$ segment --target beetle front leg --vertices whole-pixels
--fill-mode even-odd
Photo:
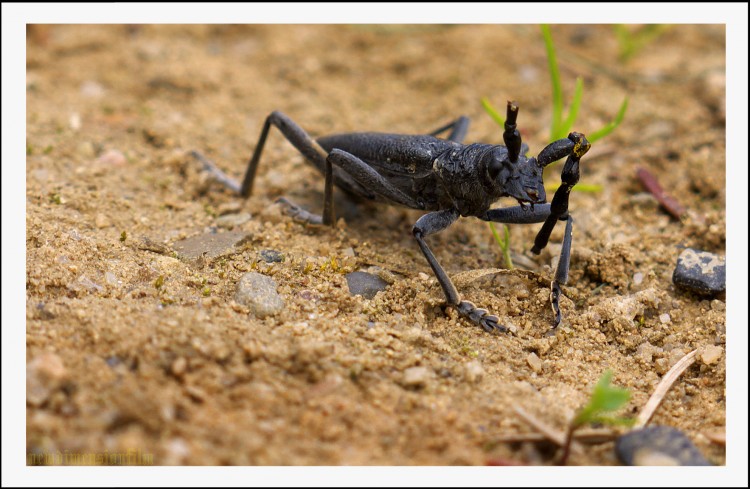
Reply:
[[[439,263],[424,240],[425,237],[443,230],[450,226],[459,216],[457,209],[448,209],[429,213],[423,216],[417,221],[413,229],[414,236],[424,255],[436,276],[445,294],[448,304],[456,308],[459,314],[479,325],[487,332],[506,332],[507,328],[499,324],[499,317],[490,314],[486,309],[477,308],[472,302],[462,301],[457,290],[445,271]]]
[[[539,154],[538,161],[540,165],[544,166],[568,154],[568,157],[564,165],[561,176],[562,182],[553,197],[550,208],[550,213],[536,237],[534,245],[531,250],[533,254],[539,254],[546,245],[557,221],[567,215],[570,192],[579,179],[580,175],[579,164],[581,159],[591,147],[583,134],[573,132],[564,140],[560,140],[550,144]]]
[[[559,298],[561,294],[560,285],[567,284],[570,265],[570,260],[572,240],[572,228],[573,220],[572,216],[567,216],[566,221],[567,219],[562,246],[554,278],[551,284],[550,300],[553,311],[555,315],[555,321],[553,329],[558,327],[562,320],[562,315],[559,304]]]
[[[561,292],[560,285],[567,284],[570,265],[572,242],[572,232],[573,218],[567,212],[563,215],[554,219],[555,224],[558,220],[566,220],[566,225],[562,245],[554,278],[551,283],[550,301],[555,317],[553,329],[558,327],[562,320],[562,315],[559,303]],[[486,212],[481,218],[486,221],[496,222],[506,224],[527,224],[543,222],[549,222],[552,215],[552,203],[536,204],[532,210],[527,207],[516,206],[512,207],[492,209]]]

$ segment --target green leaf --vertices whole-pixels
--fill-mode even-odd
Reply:
[[[572,423],[573,426],[579,426],[590,423],[599,422],[612,424],[613,420],[618,418],[602,415],[605,413],[617,410],[626,404],[630,398],[630,392],[626,389],[615,387],[610,385],[611,379],[613,374],[611,370],[606,370],[596,385],[593,391],[588,404],[579,411]],[[626,423],[621,421],[616,421],[617,424]]]
[[[591,134],[587,138],[590,143],[592,143],[606,136],[612,132],[623,120],[628,107],[629,100],[626,96],[622,103],[614,120],[601,129]]]

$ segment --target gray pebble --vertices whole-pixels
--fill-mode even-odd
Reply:
[[[635,466],[654,465],[703,466],[711,465],[685,434],[674,428],[666,426],[650,426],[640,429],[631,431],[617,438],[615,445],[615,450],[619,459],[626,465]]]
[[[204,255],[208,258],[215,258],[222,255],[228,254],[233,251],[240,245],[248,241],[251,237],[247,232],[231,231],[222,233],[207,233],[185,239],[175,243],[173,247],[179,258],[190,261],[194,261]]]
[[[284,257],[283,253],[275,250],[270,249],[267,249],[260,251],[259,256],[260,254],[261,259],[268,263],[279,263],[284,261]]]
[[[277,284],[272,278],[255,272],[249,272],[242,276],[238,284],[236,293],[234,298],[236,302],[249,307],[252,313],[259,318],[263,318],[274,315],[284,309],[285,305],[284,301],[277,292]]]
[[[715,294],[726,291],[726,263],[724,258],[709,252],[686,248],[679,256],[673,275],[673,283],[677,286],[683,287],[700,294]]]
[[[360,295],[368,299],[372,299],[377,293],[377,292],[385,290],[389,284],[381,278],[375,275],[365,272],[358,271],[350,273],[345,276],[349,290],[351,295]]]

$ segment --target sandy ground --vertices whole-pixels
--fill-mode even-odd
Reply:
[[[536,432],[516,412],[519,408],[561,431],[607,368],[614,372],[614,383],[633,393],[623,414],[636,416],[669,366],[696,348],[699,360],[676,382],[652,422],[682,429],[713,464],[725,464],[724,445],[710,441],[725,431],[725,301],[676,290],[670,279],[680,251],[687,246],[725,255],[725,34],[723,26],[673,26],[628,61],[618,60],[618,40],[609,26],[553,26],[567,101],[572,97],[575,76],[583,76],[585,89],[576,131],[591,133],[612,119],[625,95],[631,101],[623,125],[593,147],[583,161],[581,183],[602,185],[601,193],[573,192],[570,206],[576,221],[570,280],[561,303],[566,320],[554,336],[545,335],[553,323],[548,288],[563,232],[558,228],[540,257],[528,253],[539,226],[511,226],[511,247],[525,270],[491,272],[504,264],[487,224],[467,217],[428,242],[465,297],[497,315],[516,333],[491,336],[450,310],[410,231],[420,212],[385,206],[354,205],[337,193],[339,222],[335,229],[306,227],[281,214],[273,202],[282,194],[318,213],[322,206],[323,178],[273,129],[269,138],[253,196],[245,201],[209,181],[187,152],[200,149],[235,178],[241,178],[266,116],[275,108],[285,112],[314,136],[351,131],[426,133],[464,113],[473,119],[467,140],[502,143],[501,131],[479,105],[485,95],[499,108],[510,98],[521,104],[519,127],[534,156],[547,142],[551,108],[545,49],[537,26],[32,26],[27,39],[26,286],[27,454],[136,453],[129,463],[217,465],[481,465],[494,461],[550,465],[560,453],[550,442],[506,440]],[[252,270],[274,278],[285,307],[262,320],[233,299],[240,277]],[[181,240],[211,232],[228,233],[225,215],[251,215],[232,228],[246,238],[220,256],[180,259],[174,248]],[[681,222],[670,217],[638,183],[636,168],[647,167],[689,211]],[[360,269],[378,271],[391,285],[372,299],[350,295],[344,275]],[[612,442],[586,444],[569,462],[578,465],[616,465]],[[284,261],[267,263],[260,251],[280,251]],[[559,182],[559,166],[546,183]]]

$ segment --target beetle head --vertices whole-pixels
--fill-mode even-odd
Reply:
[[[536,158],[528,158],[522,154],[517,155],[515,161],[511,161],[508,151],[503,146],[496,146],[484,156],[488,176],[491,180],[494,187],[500,190],[502,196],[509,196],[514,198],[522,205],[528,203],[532,204],[543,203],[547,200],[542,178],[543,169],[537,162]],[[520,153],[525,153],[528,149],[524,144]]]
[[[491,151],[492,155],[487,163],[487,170],[496,187],[502,191],[502,195],[514,197],[522,206],[526,203],[533,204],[546,202],[546,195],[542,179],[542,168],[534,157],[528,159],[525,155],[529,148],[523,142],[516,125],[519,108],[515,102],[508,101],[503,137],[506,147],[496,147]]]

